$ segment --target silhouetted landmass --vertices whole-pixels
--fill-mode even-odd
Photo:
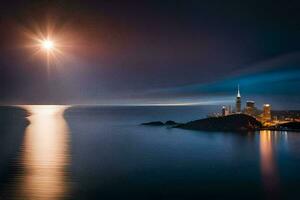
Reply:
[[[159,121],[155,121],[147,123],[143,123],[142,125],[158,126],[166,126],[176,128],[188,129],[192,130],[213,131],[251,131],[262,130],[285,131],[300,131],[300,122],[289,122],[275,126],[265,127],[257,120],[253,117],[245,114],[235,114],[226,116],[218,117],[214,117],[202,119],[197,120],[185,123],[179,123],[170,120],[165,123]]]
[[[152,121],[154,122],[142,123],[142,125],[156,126],[161,126],[165,125],[163,122],[159,121]]]
[[[253,131],[258,130],[262,128],[262,124],[254,118],[248,115],[242,114],[232,114],[234,115],[230,115],[222,117],[216,117],[208,118],[197,120],[182,124],[177,123],[173,121],[168,121],[164,123],[160,121],[151,122],[141,124],[144,125],[160,126],[167,125],[172,126],[176,128],[188,129],[193,130],[216,131]]]
[[[232,114],[234,115],[230,115],[222,117],[215,117],[202,119],[189,122],[185,124],[179,125],[176,127],[179,128],[195,130],[216,131],[253,131],[261,129],[262,125],[261,123],[254,118],[248,115],[242,114]]]
[[[170,120],[166,122],[165,125],[172,126],[177,125],[179,124],[174,121]]]
[[[153,126],[166,126],[170,127],[170,126],[172,127],[180,125],[181,124],[174,121],[170,120],[166,121],[165,123],[161,121],[155,121],[144,123],[140,124],[142,125]]]

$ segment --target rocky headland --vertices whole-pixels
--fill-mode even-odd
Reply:
[[[251,116],[244,114],[232,114],[232,115],[217,117],[211,117],[192,121],[185,123],[179,123],[172,121],[163,122],[159,121],[144,123],[141,125],[156,126],[166,126],[174,128],[179,128],[192,130],[207,131],[248,131],[271,130],[276,130],[281,131],[283,130],[300,131],[300,122],[289,122],[278,126],[268,127],[264,127],[262,123],[255,118]]]

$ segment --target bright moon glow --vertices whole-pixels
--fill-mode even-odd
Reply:
[[[43,29],[37,26],[33,25],[32,29],[25,29],[24,34],[28,39],[28,43],[25,47],[29,48],[33,50],[33,56],[40,55],[44,58],[46,58],[47,65],[47,69],[50,70],[50,66],[57,66],[62,64],[63,60],[66,60],[68,56],[67,52],[64,51],[72,46],[68,42],[70,38],[66,31],[59,30],[59,31],[54,29],[55,23],[48,22]]]
[[[42,43],[43,50],[44,49],[48,51],[52,50],[54,47],[54,43],[50,40],[43,40]]]

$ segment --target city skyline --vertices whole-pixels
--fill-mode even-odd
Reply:
[[[300,92],[300,0],[283,1],[265,0],[113,0],[8,0],[0,3],[0,200],[68,200],[101,199],[116,200],[176,199],[180,200],[201,199],[247,200],[260,199],[300,199],[300,173]]]

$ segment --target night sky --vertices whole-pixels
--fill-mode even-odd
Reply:
[[[260,103],[266,102],[271,103],[280,108],[300,108],[298,87],[300,89],[300,5],[299,1],[188,1],[167,0],[163,1],[81,1],[77,0],[63,1],[5,1],[0,4],[0,103],[5,104],[126,104],[169,103],[224,103],[233,100],[238,83],[241,87],[242,97],[256,100]],[[34,51],[27,46],[31,42],[25,33],[37,33],[37,30],[45,34],[50,23],[53,28],[53,35],[59,37],[67,47],[61,49],[64,53],[59,60],[48,67],[43,55],[33,56]]]

